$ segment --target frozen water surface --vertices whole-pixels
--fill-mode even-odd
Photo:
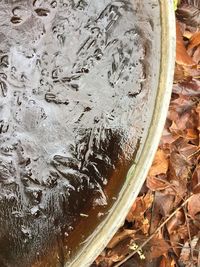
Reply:
[[[54,1],[46,0],[0,0],[0,7],[0,267],[45,267],[63,266],[78,248],[80,243],[87,238],[109,210],[122,185],[128,170],[135,157],[149,126],[152,109],[147,109],[155,98],[158,79],[159,57],[160,42],[153,17],[159,6],[152,4],[148,13],[143,4],[149,1],[113,0],[60,0]]]

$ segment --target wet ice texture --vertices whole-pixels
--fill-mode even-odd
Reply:
[[[149,96],[149,89],[144,87],[149,68],[148,51],[151,46],[151,23],[146,23],[147,32],[143,32],[137,22],[131,1],[113,1],[107,0],[95,1],[81,0],[33,1],[1,0],[0,5],[0,267],[11,267],[38,266],[43,255],[47,255],[50,250],[52,258],[48,260],[45,266],[55,266],[55,261],[62,267],[68,254],[68,245],[65,239],[74,229],[80,214],[99,206],[106,206],[110,201],[105,192],[106,187],[117,168],[124,168],[125,174],[133,159],[133,155],[143,130],[146,118],[144,112]]]

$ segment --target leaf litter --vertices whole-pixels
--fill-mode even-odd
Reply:
[[[115,235],[108,245],[92,265],[94,267],[114,267],[120,266],[127,267],[131,266],[144,267],[191,267],[200,266],[200,0],[183,0],[181,1],[176,1],[177,7],[176,13],[177,19],[176,23],[177,37],[176,62],[173,91],[167,118],[160,144],[145,183],[140,193],[129,212],[123,225]]]

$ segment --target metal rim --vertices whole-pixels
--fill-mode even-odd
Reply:
[[[120,199],[116,203],[115,209],[112,209],[109,215],[97,229],[94,236],[90,238],[90,241],[70,264],[67,263],[66,267],[86,267],[90,265],[101,252],[121,225],[138,194],[145,180],[160,141],[166,118],[171,95],[174,71],[175,55],[175,41],[176,37],[175,26],[175,17],[172,0],[160,0],[161,14],[161,29],[162,33],[161,40],[161,50],[162,54],[161,57],[160,74],[158,92],[156,99],[156,103],[153,114],[151,123],[147,137],[137,165],[132,166],[127,175],[127,183],[124,185],[125,189]]]

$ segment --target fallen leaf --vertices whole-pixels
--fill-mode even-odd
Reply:
[[[183,240],[187,239],[188,241],[188,230],[186,224],[185,224],[183,225],[182,225],[178,227],[177,228],[177,229],[172,232],[171,233],[169,236],[171,245],[175,254],[179,257],[181,252],[181,245],[183,241]]]
[[[198,165],[195,170],[192,176],[192,189],[193,193],[197,194],[200,193],[200,165]]]
[[[177,84],[186,80],[187,81],[191,79],[191,75],[190,74],[184,66],[177,64],[175,66],[174,81],[174,83]]]
[[[189,41],[189,44],[187,50],[188,48],[188,52],[189,51],[193,49],[197,46],[200,45],[200,32],[197,32],[193,34]]]
[[[150,226],[150,222],[148,218],[144,218],[141,222],[141,224],[140,231],[145,235],[147,235],[149,231]]]
[[[136,231],[134,230],[128,229],[124,229],[122,230],[117,232],[107,246],[107,248],[111,249],[113,248],[122,241],[128,237],[131,238],[135,237],[134,236]]]
[[[165,153],[163,150],[159,149],[160,150],[157,150],[153,163],[150,170],[148,174],[150,176],[155,176],[159,174],[166,174],[166,173],[168,169],[169,164],[167,155]]]
[[[183,146],[180,146],[179,148],[179,152],[187,161],[190,166],[190,161],[191,163],[196,165],[196,163],[197,155],[200,154],[200,150],[199,146],[198,146],[191,144],[192,143],[187,141],[189,140],[185,140],[185,142],[183,142]]]
[[[187,25],[195,27],[199,27],[200,23],[200,2],[197,0],[182,0],[181,3],[178,8],[176,14],[179,20],[186,24]]]
[[[153,176],[148,176],[147,179],[146,183],[148,188],[153,191],[158,191],[163,190],[170,186],[169,182],[163,179]]]
[[[160,263],[159,267],[175,267],[175,263],[174,260],[173,260],[167,256],[163,256]]]
[[[163,239],[165,238],[160,238],[156,236],[154,236],[150,241],[144,248],[144,252],[145,256],[148,260],[153,260],[151,259],[157,258],[161,256],[166,253],[167,253],[171,246]]]
[[[200,219],[200,216],[198,216],[200,213],[200,193],[196,194],[195,194],[191,197],[189,202],[188,203],[188,212],[191,217],[195,219]]]
[[[192,139],[195,140],[198,138],[198,131],[195,129],[191,129],[193,128],[189,129],[186,129],[186,138],[192,140]]]
[[[193,61],[197,64],[197,68],[198,72],[195,76],[195,73],[193,77],[196,78],[198,78],[199,80],[200,75],[199,71],[200,57],[200,46],[199,46],[195,47],[195,49],[192,49],[191,52],[189,50],[188,52],[190,56],[190,52],[191,53]]]
[[[190,96],[200,96],[200,89],[199,91],[200,85],[200,81],[196,79],[192,79],[192,80],[184,82],[179,83],[174,85],[173,88],[173,92],[177,94],[180,94]]]
[[[173,216],[171,220],[167,223],[167,227],[169,235],[170,235],[180,227],[178,226],[185,224],[185,217],[183,211],[179,210],[181,211],[177,211],[175,215],[176,216]]]
[[[134,240],[130,237],[131,238],[127,238],[118,243],[113,249],[108,250],[107,254],[105,255],[113,262],[118,262],[122,260],[126,257],[126,255],[130,253],[131,249],[130,250],[130,246],[133,241]]]
[[[196,64],[188,54],[185,45],[184,47],[183,39],[183,35],[180,29],[179,23],[177,21],[176,23],[176,38],[177,36],[176,43],[176,63],[180,65],[188,66],[192,66],[196,65]]]
[[[174,206],[174,202],[175,198],[174,194],[169,194],[164,191],[156,191],[155,194],[154,208],[155,212],[160,214],[164,217],[168,216],[170,213],[172,209],[173,211]]]
[[[170,176],[170,180],[180,180],[183,182],[181,183],[187,182],[187,180],[189,177],[190,169],[191,167],[187,161],[185,157],[178,152],[174,151],[172,151],[170,157],[170,165],[169,170]]]
[[[160,147],[164,148],[162,149],[168,149],[168,151],[171,145],[175,140],[179,138],[178,136],[171,133],[168,128],[165,127],[163,133],[162,137],[160,141]]]
[[[144,219],[144,214],[151,206],[153,202],[153,195],[150,193],[149,193],[144,196],[140,197],[138,197],[133,205],[126,218],[127,221],[129,222],[133,222],[135,220],[139,220],[139,221]]]

